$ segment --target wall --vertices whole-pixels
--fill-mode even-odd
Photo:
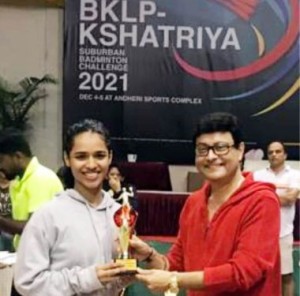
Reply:
[[[59,85],[51,86],[47,87],[49,95],[46,100],[38,102],[34,109],[32,120],[32,128],[29,132],[30,141],[33,151],[43,163],[54,169],[55,169],[61,164],[61,154],[62,102],[62,77],[63,43],[63,10],[56,8],[24,8],[12,7],[0,5],[0,55],[1,59],[0,68],[0,76],[9,81],[15,83],[28,76],[34,76],[41,77],[47,73],[54,75],[60,81]]]

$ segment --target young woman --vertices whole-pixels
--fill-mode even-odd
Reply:
[[[118,295],[128,279],[118,277],[119,273],[124,271],[122,265],[112,262],[117,245],[117,230],[113,220],[113,215],[120,206],[106,193],[102,189],[103,182],[112,158],[112,154],[108,132],[101,122],[86,119],[71,126],[66,133],[64,148],[64,158],[66,166],[70,169],[74,178],[74,188],[66,190],[44,206],[34,214],[27,225],[22,237],[18,252],[18,258],[15,270],[15,285],[20,294],[26,296],[69,296],[73,295],[106,296]]]

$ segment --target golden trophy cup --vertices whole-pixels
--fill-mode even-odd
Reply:
[[[131,257],[130,252],[129,241],[134,231],[134,227],[137,219],[138,214],[131,206],[129,202],[129,197],[134,195],[131,187],[131,192],[126,191],[125,187],[121,190],[124,191],[118,199],[118,200],[122,200],[122,204],[120,208],[115,212],[114,217],[114,221],[119,229],[119,251],[118,257],[115,261],[123,264],[127,270],[121,274],[127,275],[136,273],[137,265],[137,260]]]

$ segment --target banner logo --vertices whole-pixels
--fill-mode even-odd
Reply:
[[[298,38],[299,32],[299,4],[298,0],[289,0],[289,5],[285,4],[284,1],[269,1],[268,3],[276,15],[278,20],[277,24],[281,23],[281,29],[284,27],[285,31],[282,37],[269,52],[265,52],[266,48],[265,39],[263,35],[257,27],[252,22],[251,18],[255,12],[258,1],[237,0],[233,1],[221,0],[215,0],[237,15],[252,28],[257,40],[257,59],[247,65],[229,70],[205,70],[192,65],[182,57],[176,48],[173,48],[174,57],[177,62],[184,71],[197,78],[213,81],[233,81],[249,77],[265,70],[271,67],[276,63],[284,60],[280,69],[279,68],[270,80],[246,92],[228,97],[219,97],[213,99],[220,100],[230,100],[246,98],[267,88],[280,81],[289,70],[299,62],[299,42]],[[254,115],[260,115],[270,111],[281,105],[293,95],[300,87],[299,77],[280,98],[276,98],[274,103]],[[273,24],[266,24],[270,30],[274,30]]]

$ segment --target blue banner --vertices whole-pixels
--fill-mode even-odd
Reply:
[[[197,120],[205,113],[216,111],[224,111],[236,114],[243,124],[247,149],[262,147],[268,142],[275,139],[286,143],[290,159],[299,159],[299,0],[187,0],[183,1],[173,0],[65,0],[63,123],[65,127],[81,118],[95,118],[103,121],[111,132],[116,159],[123,160],[128,153],[136,153],[139,161],[163,161],[175,164],[189,164],[194,162],[194,154],[191,140]]]

